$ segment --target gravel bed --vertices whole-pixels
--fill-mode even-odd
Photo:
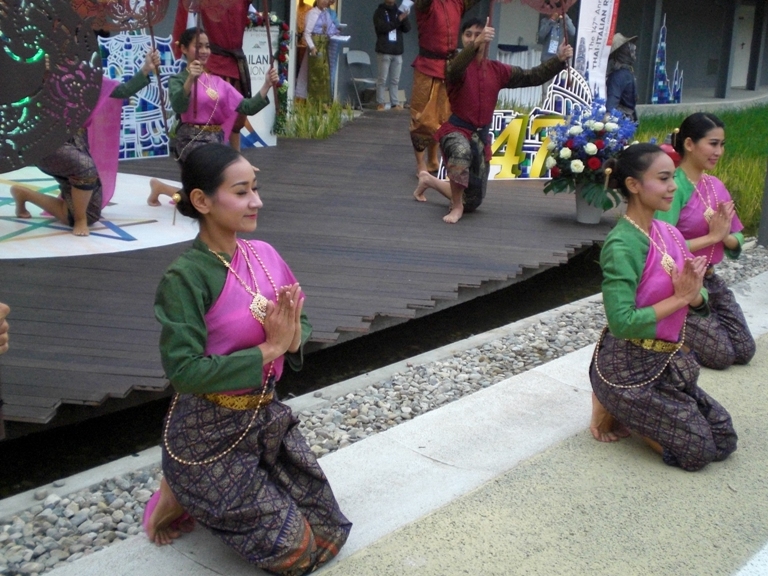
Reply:
[[[315,453],[321,456],[412,419],[422,414],[585,346],[595,343],[606,321],[601,302],[588,302],[577,310],[564,312],[552,318],[532,323],[522,330],[429,364],[412,365],[379,383],[335,399],[330,405],[315,411],[299,412],[300,428]],[[36,575],[96,552],[111,544],[140,533],[144,506],[159,485],[161,469],[157,466],[103,481],[98,485],[62,497],[43,488],[34,494],[39,504],[13,517],[0,519],[0,575]],[[727,261],[718,266],[718,273],[730,284],[740,282],[768,270],[768,250],[750,243],[738,261]],[[53,483],[60,493],[66,493],[66,482]]]

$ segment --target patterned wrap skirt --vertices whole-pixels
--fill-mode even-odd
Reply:
[[[194,150],[204,145],[212,143],[224,144],[224,133],[220,126],[218,131],[204,129],[198,125],[190,124],[182,122],[176,130],[176,135],[172,145],[174,154],[180,162],[184,162],[189,154]]]
[[[253,424],[243,439],[237,443],[252,421],[253,410],[228,410],[193,394],[182,394],[167,417],[162,462],[164,476],[181,506],[199,522],[250,563],[269,572],[292,576],[306,573],[327,562],[337,554],[349,535],[351,524],[341,512],[326,477],[298,428],[298,422],[287,405],[275,400],[260,408]],[[209,463],[195,464],[221,454],[234,445],[226,455]],[[189,463],[180,463],[169,454],[169,448],[174,456]]]
[[[316,56],[308,55],[308,91],[307,98],[310,102],[328,104],[332,102],[330,71],[330,58],[329,53],[330,43],[330,39],[327,35],[321,34],[312,34],[312,40],[317,50]]]
[[[463,201],[465,213],[473,212],[480,206],[485,197],[490,169],[490,164],[486,162],[484,153],[485,145],[480,134],[475,131],[469,140],[462,132],[455,131],[447,134],[440,139],[440,146],[444,155],[447,174],[449,179],[464,188]]]
[[[53,153],[45,157],[37,163],[37,167],[42,171],[55,178],[59,185],[62,199],[66,202],[68,210],[68,221],[70,226],[74,226],[74,209],[72,195],[73,188],[91,192],[91,196],[86,209],[87,224],[91,225],[101,218],[102,202],[102,184],[94,161],[89,150],[87,133],[85,129],[81,129],[68,141]]]
[[[703,317],[690,312],[687,318],[687,325],[685,343],[695,354],[698,360],[703,366],[713,369],[724,369],[734,364],[747,364],[756,353],[756,343],[752,336],[743,313],[733,293],[715,272],[704,278],[704,287],[709,291],[709,316]]]
[[[447,93],[445,82],[441,79],[431,77],[414,69],[410,108],[411,114],[409,129],[411,139],[414,150],[421,152],[431,145],[435,143],[434,135],[443,123],[448,121],[451,114],[450,104]]]
[[[679,351],[672,354],[647,350],[626,340],[615,338],[607,331],[599,344],[590,368],[590,378],[595,395],[609,413],[633,432],[652,439],[663,447],[663,462],[690,471],[699,470],[712,461],[721,461],[736,450],[737,438],[730,416],[726,410],[696,384],[700,368],[692,354]]]

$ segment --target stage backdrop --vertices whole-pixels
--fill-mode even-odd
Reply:
[[[264,83],[269,66],[269,55],[266,27],[246,28],[243,43],[243,50],[246,56],[250,71],[253,95],[257,93]],[[277,145],[277,139],[272,130],[275,118],[274,92],[270,88],[269,95],[270,104],[254,116],[249,116],[245,126],[241,131],[241,148],[253,147],[272,146]],[[278,46],[279,26],[271,26],[272,46],[276,50]]]
[[[581,0],[580,4],[579,21],[575,51],[575,62],[574,66],[588,82],[594,97],[605,97],[605,83],[607,64],[612,40],[614,35],[620,0]]]

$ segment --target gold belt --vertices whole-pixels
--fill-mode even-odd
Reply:
[[[273,391],[265,394],[256,394],[230,395],[218,393],[201,394],[197,395],[219,406],[234,410],[253,410],[258,408],[271,402],[274,395]]]
[[[682,342],[678,343],[674,343],[662,340],[654,339],[628,339],[629,342],[637,346],[650,351],[665,353],[671,353],[675,352],[681,348]]]
[[[191,124],[191,126],[201,131],[214,133],[223,131],[221,125],[209,125]]]

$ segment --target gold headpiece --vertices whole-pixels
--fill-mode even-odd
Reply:
[[[176,226],[175,225],[176,219],[176,214],[178,210],[178,206],[182,199],[181,193],[177,192],[173,194],[172,199],[174,202],[174,209],[172,225]]]
[[[609,180],[612,173],[612,169],[609,167],[604,169],[604,175],[605,176],[604,183],[604,189],[607,189],[608,187]]]

